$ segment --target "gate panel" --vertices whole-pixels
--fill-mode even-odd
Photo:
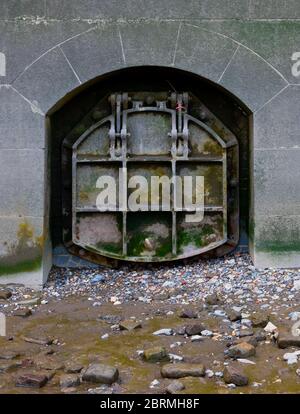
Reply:
[[[72,223],[71,230],[68,224],[64,232],[65,243],[71,252],[98,262],[102,261],[103,256],[114,259],[146,262],[175,260],[215,251],[224,253],[235,246],[238,241],[239,202],[238,197],[238,144],[234,135],[216,118],[210,113],[210,126],[189,114],[189,93],[176,94],[156,93],[150,97],[148,93],[138,92],[129,97],[127,93],[118,93],[110,95],[111,115],[96,123],[73,143],[67,137],[64,142],[64,156],[72,167],[72,186],[68,182],[69,173],[65,174],[66,197],[64,201],[64,213],[67,223]],[[195,213],[187,202],[196,204],[200,187],[204,203],[203,209],[199,211],[201,218],[196,220]],[[103,196],[110,182],[114,182],[115,195]],[[203,104],[193,96],[195,109]],[[106,203],[99,209],[99,199]],[[169,187],[169,198],[164,196]],[[155,190],[154,183],[159,183]],[[107,182],[103,184],[104,177]]]

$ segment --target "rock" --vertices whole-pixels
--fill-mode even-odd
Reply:
[[[53,343],[53,339],[49,338],[40,338],[42,339],[36,338],[32,338],[23,336],[22,339],[26,342],[41,345],[51,345]]]
[[[235,322],[241,320],[242,318],[241,312],[235,311],[236,310],[231,310],[227,312],[228,319],[232,322]]]
[[[29,374],[24,374],[17,377],[16,382],[16,386],[19,387],[30,387],[41,388],[46,385],[48,381],[48,377],[45,375],[33,374],[27,373]]]
[[[256,354],[256,351],[254,346],[249,344],[246,342],[242,342],[238,344],[231,346],[228,350],[228,356],[232,358],[245,358],[253,356]]]
[[[208,295],[205,299],[206,304],[211,305],[211,306],[216,305],[220,302],[219,298],[217,294],[210,294],[212,295]]]
[[[161,369],[161,374],[163,378],[169,378],[176,379],[186,377],[201,377],[205,376],[205,367],[201,364],[200,364],[175,363],[177,364],[170,364],[164,365]]]
[[[254,333],[255,332],[251,329],[242,329],[237,332],[237,336],[241,338],[249,336],[252,336]]]
[[[84,367],[83,366],[82,364],[76,362],[70,361],[65,363],[65,372],[69,374],[71,374],[80,373]]]
[[[170,361],[175,362],[173,361],[177,362],[180,362],[184,360],[184,358],[182,356],[170,353],[169,356]]]
[[[268,322],[264,329],[265,332],[269,333],[273,333],[277,331],[277,327],[273,324],[274,323]]]
[[[118,315],[101,315],[97,318],[111,325],[116,325],[120,323],[122,319],[122,317]]]
[[[200,323],[194,323],[196,324],[187,325],[185,328],[185,333],[189,336],[197,335],[201,334],[201,332],[205,330],[205,327]]]
[[[300,337],[287,334],[288,335],[280,334],[277,340],[278,347],[282,349],[284,349],[290,347],[300,347]]]
[[[63,370],[65,367],[64,363],[57,361],[53,359],[45,358],[41,358],[39,361],[39,358],[36,362],[36,366],[41,369],[48,371],[48,370],[52,371],[56,371]]]
[[[179,326],[181,327],[177,327],[175,331],[176,335],[185,335],[185,331],[186,327],[184,326]]]
[[[255,328],[265,328],[267,325],[269,321],[269,315],[261,313],[256,313],[251,316],[252,326]]]
[[[238,358],[237,361],[244,364],[256,365],[256,363],[250,360],[242,358]]]
[[[122,321],[119,325],[120,330],[122,330],[133,331],[133,330],[141,328],[142,326],[140,322],[130,319],[128,320]]]
[[[191,337],[191,342],[199,342],[204,340],[204,337],[200,335],[194,335],[192,336]]]
[[[169,336],[173,335],[173,330],[168,328],[164,328],[166,329],[161,329],[157,331],[154,332],[153,335],[160,336]]]
[[[227,315],[225,311],[218,309],[219,310],[215,310],[213,314],[215,315],[213,316],[222,317],[226,317]]]
[[[68,388],[75,387],[79,385],[80,385],[80,379],[78,375],[74,374],[71,374],[67,375],[62,375],[60,378],[60,384],[61,388]]]
[[[12,296],[12,292],[10,290],[6,289],[0,289],[0,300],[6,300],[8,299]]]
[[[176,394],[176,393],[181,391],[185,389],[184,383],[183,385],[180,381],[174,380],[176,381],[173,381],[167,386],[166,391],[167,394]]]
[[[41,304],[41,298],[39,297],[35,297],[27,300],[17,302],[16,304],[22,306],[33,306]]]
[[[234,384],[237,386],[243,386],[248,385],[249,380],[248,379],[248,378],[242,371],[235,367],[231,366],[226,366],[223,372],[223,376],[225,383],[230,384]]]
[[[287,353],[283,355],[283,359],[289,364],[296,364],[300,355],[300,351],[296,351],[292,353]]]
[[[181,317],[179,318],[195,319],[198,317],[197,313],[191,309],[186,309],[182,311],[179,316]]]
[[[256,331],[254,335],[254,337],[258,342],[265,341],[267,337],[267,336],[265,331],[261,329],[261,330]]]
[[[10,360],[20,357],[21,354],[19,352],[13,351],[4,351],[0,352],[0,360]]]
[[[293,288],[297,291],[300,290],[300,280],[294,280]]]
[[[151,382],[150,387],[150,388],[154,388],[160,385],[160,382],[156,379],[155,379]]]
[[[203,330],[202,332],[201,330],[201,335],[204,337],[211,337],[213,336],[213,332],[209,330]]]
[[[160,346],[156,347],[150,348],[143,352],[143,359],[148,362],[152,362],[169,361],[169,356],[165,348],[163,347],[158,347]]]
[[[292,321],[296,321],[300,319],[300,312],[298,311],[294,311],[296,312],[292,312],[288,315]]]
[[[105,282],[105,277],[102,275],[96,275],[91,281],[92,284],[102,283]]]
[[[111,366],[100,364],[91,364],[84,372],[82,377],[83,381],[90,382],[106,384],[111,384],[117,380],[119,376],[119,372],[117,368]]]
[[[249,337],[247,340],[246,338],[242,341],[245,342],[255,347],[259,346],[258,345],[258,342],[256,338],[253,336]]]
[[[14,311],[13,312],[13,316],[26,318],[27,317],[28,317],[32,315],[32,311],[30,309],[26,308],[22,309],[18,309]]]
[[[11,370],[18,368],[22,366],[22,363],[18,361],[14,362],[10,361],[2,361],[4,362],[0,362],[0,373],[5,373],[10,371]]]

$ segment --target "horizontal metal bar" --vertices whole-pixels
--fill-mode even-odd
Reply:
[[[106,211],[99,211],[98,209],[94,207],[89,207],[91,208],[77,208],[74,210],[78,213],[108,213],[106,212],[115,213],[120,213],[124,211],[122,210],[109,209]],[[151,210],[146,211],[148,213],[167,212],[165,213],[172,212],[183,213],[187,213],[194,214],[192,213],[194,212],[184,208],[181,209],[177,209],[173,208],[175,209],[165,210],[158,210],[160,211],[155,210],[151,211]],[[224,207],[220,206],[206,206],[208,207],[204,207],[204,211],[207,212],[222,212]],[[131,213],[133,213],[146,212],[144,211],[135,211]],[[126,212],[131,212],[130,210],[126,210]]]
[[[204,162],[202,163],[211,162],[223,162],[223,157],[199,157],[181,158],[173,159],[170,157],[144,157],[142,156],[140,157],[125,158],[128,163],[133,162],[169,162],[173,161],[184,162]],[[122,162],[122,158],[118,159],[118,160],[106,158],[93,158],[87,159],[89,158],[78,159],[77,157],[76,162],[79,163],[118,163]]]

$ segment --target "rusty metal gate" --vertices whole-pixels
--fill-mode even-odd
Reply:
[[[63,151],[64,195],[63,199],[64,229],[64,242],[70,252],[93,261],[101,263],[111,259],[145,262],[167,261],[207,254],[218,256],[227,253],[237,245],[239,236],[239,215],[238,140],[201,102],[195,95],[185,93],[152,92],[112,93],[102,105],[106,106],[100,113],[101,118],[75,140],[68,137],[64,140]],[[193,184],[197,177],[203,177],[202,198],[203,202],[201,220],[191,219],[191,210],[183,203],[178,205],[178,192],[175,183],[179,176],[184,190],[185,177],[191,177]],[[148,199],[139,191],[139,209],[131,210],[128,201],[136,189],[133,185],[136,176],[141,177],[150,195]],[[97,201],[100,193],[108,188],[99,186],[99,176],[113,183],[114,193],[111,200],[107,195],[105,208],[99,208]],[[162,198],[163,183],[168,184],[165,178],[169,179],[170,203],[164,206]],[[157,177],[160,186],[158,192],[150,192],[153,177]],[[195,185],[190,198],[195,202]]]

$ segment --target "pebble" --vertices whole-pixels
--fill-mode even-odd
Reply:
[[[161,329],[157,331],[153,332],[153,335],[158,336],[169,336],[173,335],[173,329],[165,328],[163,329]]]
[[[208,330],[203,330],[202,332],[201,330],[201,335],[205,337],[212,337],[214,335],[212,331]]]
[[[154,388],[160,385],[160,382],[156,379],[155,379],[151,382],[150,387],[150,388]]]
[[[283,355],[283,359],[289,364],[296,364],[300,355],[300,351],[296,351],[291,353],[286,353]]]
[[[167,386],[166,391],[167,394],[175,394],[185,389],[184,383],[183,385],[180,381],[174,380],[176,381],[173,381]]]
[[[273,333],[277,331],[277,327],[273,324],[274,323],[268,322],[264,329],[265,332],[269,333]]]
[[[199,335],[194,335],[192,336],[191,337],[191,342],[199,342],[204,340],[203,336]]]

